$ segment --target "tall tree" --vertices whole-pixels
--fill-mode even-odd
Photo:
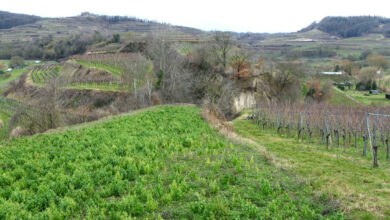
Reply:
[[[351,76],[352,74],[352,62],[348,59],[344,59],[346,60],[343,60],[342,64],[344,72],[345,72],[349,75]]]
[[[388,61],[387,61],[386,57],[383,56],[379,54],[369,54],[366,59],[367,63],[371,66],[373,66],[379,69],[386,69],[388,65]]]
[[[231,49],[233,45],[233,39],[231,34],[225,32],[221,32],[217,31],[214,36],[214,42],[216,47],[216,51],[217,57],[222,64],[224,68],[226,68],[228,57],[229,52]]]
[[[248,61],[248,56],[245,54],[236,54],[238,55],[234,55],[231,60],[231,65],[233,68],[234,74],[232,78],[238,78],[236,79],[246,78],[250,77],[250,65]]]
[[[122,79],[122,85],[131,93],[137,98],[137,91],[141,88],[146,88],[148,93],[149,98],[150,98],[152,86],[153,76],[153,66],[151,62],[146,58],[140,54],[134,54],[131,61],[124,63],[123,70]]]
[[[4,64],[2,63],[0,63],[0,73],[2,73],[5,68],[6,68]]]
[[[19,67],[23,67],[25,64],[24,59],[22,57],[18,56],[13,56],[9,62],[8,66],[11,68]]]

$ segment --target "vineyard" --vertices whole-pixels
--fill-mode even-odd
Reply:
[[[95,89],[111,91],[115,91],[119,90],[119,82],[118,77],[111,75],[95,75],[91,74],[81,75],[73,75],[69,76],[59,74],[62,66],[58,64],[51,64],[47,65],[42,65],[34,67],[30,73],[30,78],[34,84],[39,85],[43,85],[53,79],[56,79],[57,84],[67,88],[90,89]]]
[[[131,89],[135,94],[138,89],[143,88],[151,92],[152,85],[155,81],[155,75],[153,72],[153,66],[151,61],[142,55],[137,53],[117,53],[115,54],[100,54],[78,55],[72,57],[70,62],[75,62],[85,67],[107,71],[111,75],[99,75],[96,77],[92,76],[84,77],[75,77],[69,80],[73,81],[66,84],[72,84],[73,87],[91,88],[93,87],[104,90],[114,90],[116,91],[120,89],[125,90]]]
[[[200,116],[200,110],[194,107],[166,106],[147,110],[131,115],[118,117],[102,123],[96,123],[78,130],[69,130],[62,133],[43,134],[28,138],[15,139],[0,149],[0,219],[122,219],[126,218],[173,219],[236,219],[240,218],[317,219],[343,219],[344,217],[326,195],[316,197],[311,192],[311,188],[286,172],[278,170],[269,164],[257,151],[256,147],[234,145],[221,138]]]
[[[45,65],[35,66],[31,72],[31,78],[34,83],[39,84],[44,84],[50,80],[50,79],[54,79],[58,77],[61,66],[56,64],[47,64],[49,65]]]
[[[305,104],[275,103],[271,102],[257,105],[250,118],[254,120],[264,131],[266,128],[274,130],[277,133],[296,137],[297,141],[312,143],[316,142],[325,145],[327,149],[331,147],[342,148],[344,152],[349,148],[360,149],[362,156],[369,156],[366,151],[371,150],[371,154],[374,166],[378,166],[378,159],[387,160],[389,157],[390,117],[386,114],[390,114],[390,109],[385,107],[380,108],[376,107],[356,107],[330,106],[323,104]]]

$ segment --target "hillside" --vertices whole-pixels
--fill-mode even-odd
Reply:
[[[186,53],[190,51],[194,44],[208,40],[213,33],[189,27],[176,26],[130,17],[96,15],[89,13],[84,13],[79,16],[53,19],[42,19],[33,23],[0,30],[0,58],[9,60],[12,55],[17,55],[32,59],[59,60],[75,54],[93,53],[134,52],[134,48],[143,48],[145,40],[149,33],[165,35],[171,41],[176,43],[178,48]],[[263,56],[272,59],[299,57],[304,62],[323,70],[329,70],[332,66],[333,59],[342,59],[359,60],[364,50],[389,56],[390,40],[387,36],[390,29],[389,19],[380,17],[362,16],[355,17],[327,17],[318,23],[314,23],[298,32],[270,34],[264,33],[239,33],[229,32],[234,36],[236,44],[248,50],[255,56]],[[121,39],[117,42],[112,42],[113,34],[119,34]]]
[[[17,26],[29,24],[33,23],[42,19],[41,17],[36,16],[21,14],[17,14],[4,11],[0,11],[0,29],[6,29],[11,28]]]
[[[367,34],[382,34],[386,35],[390,34],[390,19],[382,17],[370,16],[353,16],[351,17],[326,17],[318,23],[314,23],[307,27],[301,30],[300,32],[304,32],[309,31],[315,28],[327,33],[333,35],[345,38],[358,37]]]
[[[324,218],[343,219],[342,215],[336,211],[334,206],[326,196],[317,197],[311,194],[311,188],[298,180],[291,174],[283,171],[278,171],[259,155],[255,147],[235,145],[224,140],[201,119],[199,109],[193,107],[169,106],[146,110],[136,114],[118,117],[103,123],[99,123],[80,129],[51,134],[43,134],[33,137],[13,140],[0,149],[0,218],[43,219],[83,218],[90,219],[106,218],[119,219],[134,217],[156,219],[204,219],[212,217],[218,219],[255,218],[295,218],[318,219]]]
[[[102,37],[109,36],[115,33],[123,34],[123,39],[131,39],[138,36],[144,36],[148,33],[167,32],[169,31],[173,40],[180,40],[197,39],[195,36],[205,33],[199,29],[178,26],[174,26],[130,17],[112,16],[102,16],[89,13],[83,13],[81,16],[38,20],[35,22],[26,22],[25,25],[17,26],[12,28],[0,30],[0,48],[4,48],[8,47],[12,48],[26,46],[35,42],[41,42],[41,44],[52,40],[57,41],[63,39],[67,39],[73,36],[80,35],[84,38],[91,37],[97,33]]]

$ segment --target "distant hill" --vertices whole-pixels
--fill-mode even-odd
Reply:
[[[41,40],[50,38],[57,39],[63,39],[73,35],[73,36],[83,34],[81,35],[87,36],[99,32],[102,36],[117,33],[121,34],[131,32],[141,34],[166,30],[168,30],[182,37],[185,35],[198,35],[204,33],[204,32],[198,29],[179,26],[175,26],[131,17],[97,15],[89,13],[84,13],[79,16],[71,17],[47,19],[42,19],[34,16],[29,19],[29,16],[25,15],[25,23],[13,21],[1,19],[1,13],[0,16],[0,23],[6,23],[10,26],[17,26],[14,24],[18,23],[17,27],[10,29],[0,29],[0,47],[6,45],[13,45],[17,44],[21,45],[25,45],[25,43],[34,42]],[[19,15],[6,12],[10,15],[9,19],[13,17],[17,18]]]
[[[180,26],[176,26],[132,17],[98,15],[87,12],[75,17],[55,18],[43,18],[24,15],[26,16],[4,12],[8,17],[4,21],[0,19],[4,24],[4,28],[9,27],[14,28],[0,29],[0,59],[8,59],[12,56],[17,55],[32,59],[56,59],[63,58],[69,55],[82,53],[90,49],[94,50],[94,44],[104,41],[108,47],[103,48],[103,51],[117,51],[121,48],[125,47],[129,41],[144,39],[148,33],[157,33],[162,32],[167,33],[171,41],[190,42],[198,42],[207,32],[198,29]],[[109,43],[114,34],[120,34],[120,43],[115,45]]]
[[[365,34],[380,33],[386,36],[390,37],[390,19],[382,17],[374,16],[354,16],[350,17],[326,17],[318,23],[314,23],[298,32],[304,32],[312,30],[317,29],[329,34],[340,37],[344,38],[357,37],[361,36]]]
[[[12,13],[3,11],[0,11],[0,29],[6,29],[11,28],[17,26],[34,23],[42,19],[41,17],[31,15],[19,14]]]

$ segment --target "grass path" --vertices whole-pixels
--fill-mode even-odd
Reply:
[[[381,161],[381,168],[372,168],[370,159],[363,158],[354,153],[342,153],[341,149],[335,149],[325,150],[324,146],[313,144],[298,143],[295,139],[281,136],[269,131],[264,132],[255,124],[251,121],[243,120],[234,120],[234,128],[238,135],[235,139],[250,139],[250,142],[255,142],[257,146],[261,146],[266,155],[271,155],[271,159],[278,167],[289,170],[296,173],[310,184],[318,194],[325,193],[331,195],[334,199],[339,201],[343,211],[353,219],[390,219],[390,162]]]
[[[361,102],[349,95],[343,92],[339,89],[335,87],[334,86],[334,90],[338,92],[339,93],[340,93],[349,99],[356,103],[360,105],[363,105]]]

